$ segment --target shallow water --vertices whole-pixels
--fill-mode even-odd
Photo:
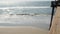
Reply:
[[[48,30],[50,22],[50,15],[37,15],[33,16],[25,15],[0,15],[0,26],[31,26],[44,29],[47,30]]]

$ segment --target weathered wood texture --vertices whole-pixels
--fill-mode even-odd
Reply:
[[[60,34],[60,7],[57,7],[56,12],[53,19],[52,26],[50,30],[49,34]]]

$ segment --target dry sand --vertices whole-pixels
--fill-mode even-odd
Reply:
[[[38,28],[29,26],[20,26],[18,27],[0,27],[0,34],[48,34],[48,31]]]

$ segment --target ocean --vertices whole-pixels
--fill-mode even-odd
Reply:
[[[31,1],[29,2],[20,2],[12,4],[0,4],[0,26],[31,26],[40,28],[45,29],[47,30],[49,27],[51,16],[52,8],[50,7],[51,5],[51,1]],[[44,7],[45,7],[45,8],[44,9]],[[46,7],[47,7],[47,8],[46,9]]]

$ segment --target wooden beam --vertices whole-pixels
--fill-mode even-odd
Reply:
[[[57,7],[56,12],[53,19],[52,24],[52,26],[50,30],[49,34],[60,34],[60,7]]]

